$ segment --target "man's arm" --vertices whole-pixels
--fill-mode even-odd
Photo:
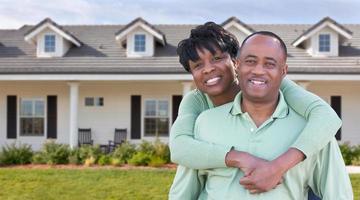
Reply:
[[[352,188],[348,173],[347,174],[345,166],[339,147],[334,137],[329,144],[322,150],[320,152],[316,157],[316,161],[314,170],[312,175],[309,181],[309,185],[317,196],[324,200],[353,200],[353,195]]]
[[[231,147],[222,146],[194,139],[194,128],[196,119],[200,113],[209,108],[205,97],[199,90],[194,90],[184,96],[179,108],[178,116],[174,124],[172,125],[170,135],[170,143],[171,158],[173,162],[194,169],[205,169],[222,167],[226,167],[224,157]]]

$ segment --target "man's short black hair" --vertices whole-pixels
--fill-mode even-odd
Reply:
[[[287,48],[285,43],[284,42],[279,36],[272,32],[268,31],[258,31],[256,32],[255,32],[246,37],[243,41],[240,48],[239,53],[241,53],[242,48],[247,41],[249,39],[255,35],[262,35],[271,37],[276,39],[280,42],[280,46],[283,50],[284,51],[285,61],[287,57]]]
[[[177,50],[177,54],[179,55],[179,61],[185,69],[186,71],[190,71],[189,60],[196,62],[199,58],[199,54],[198,56],[197,49],[206,49],[212,53],[212,54],[216,54],[216,49],[229,53],[231,58],[236,58],[239,50],[239,44],[235,36],[226,30],[221,26],[213,22],[208,22],[203,25],[198,26],[191,30],[190,37],[179,42]]]

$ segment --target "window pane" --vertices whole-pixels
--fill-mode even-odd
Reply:
[[[55,52],[55,35],[45,35],[45,41],[44,39],[45,43],[44,41],[45,45],[44,43],[45,52]]]
[[[159,101],[158,110],[159,108],[158,112],[158,116],[163,117],[167,117],[168,115],[168,101]]]
[[[164,136],[168,136],[169,132],[169,118],[158,118],[157,121],[157,125],[158,135]]]
[[[86,97],[85,100],[85,106],[94,106],[94,98],[90,97]]]
[[[134,46],[135,52],[145,52],[145,45],[146,47],[145,42],[146,41],[145,38],[146,38],[144,34],[136,34],[134,40]]]
[[[42,118],[33,118],[33,133],[31,134],[36,135],[43,135],[44,131],[44,119]]]
[[[320,34],[319,37],[319,51],[322,52],[330,52],[330,35],[328,34]]]
[[[145,116],[156,116],[156,101],[154,100],[146,100],[145,105]]]
[[[32,101],[30,100],[21,100],[21,104],[20,113],[21,116],[32,116],[33,112]]]
[[[32,118],[21,118],[20,121],[20,134],[23,135],[28,135],[32,134],[33,125],[32,122]]]
[[[95,105],[98,106],[103,106],[104,105],[104,101],[103,97],[99,97],[95,98]]]
[[[36,102],[35,100],[35,116],[39,116],[40,117],[44,116],[44,110],[45,104],[44,106],[44,101],[37,100]]]
[[[148,136],[155,136],[156,132],[156,119],[154,118],[145,118],[145,135]]]

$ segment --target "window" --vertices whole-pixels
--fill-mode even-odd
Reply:
[[[320,34],[319,37],[319,52],[330,52],[330,34]]]
[[[341,120],[341,96],[331,96],[331,98],[330,102],[331,106],[338,115]],[[341,140],[341,127],[337,132],[335,136],[337,140]]]
[[[102,97],[86,97],[85,100],[85,106],[104,106],[104,98]]]
[[[45,35],[45,40],[44,40],[45,42],[44,47],[45,52],[55,52],[55,35]]]
[[[146,100],[145,103],[145,112],[144,123],[145,127],[144,132],[145,136],[168,136],[169,130],[169,102],[166,100]]]
[[[134,47],[135,52],[145,52],[146,48],[145,50],[145,40],[146,38],[144,34],[135,34]]]
[[[20,135],[25,136],[43,136],[44,134],[45,108],[45,104],[44,100],[40,99],[21,99],[20,108]]]

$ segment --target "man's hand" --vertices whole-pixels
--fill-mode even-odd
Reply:
[[[260,193],[268,191],[274,188],[282,182],[282,177],[286,170],[278,166],[276,162],[270,162],[260,158],[251,155],[245,152],[238,152],[240,151],[231,150],[227,155],[225,161],[228,167],[234,167],[238,168],[244,172],[244,177],[240,179],[240,184],[244,186],[244,188],[249,190],[251,194],[252,193]]]
[[[276,166],[271,162],[265,161],[261,159],[257,158],[256,158],[251,167],[246,167],[246,162],[245,165],[246,171],[244,171],[244,177],[240,179],[240,184],[244,186],[244,188],[249,190],[249,192],[253,194],[258,193],[266,192],[274,188],[278,185],[282,183],[282,177],[284,173],[284,171],[280,168]]]

